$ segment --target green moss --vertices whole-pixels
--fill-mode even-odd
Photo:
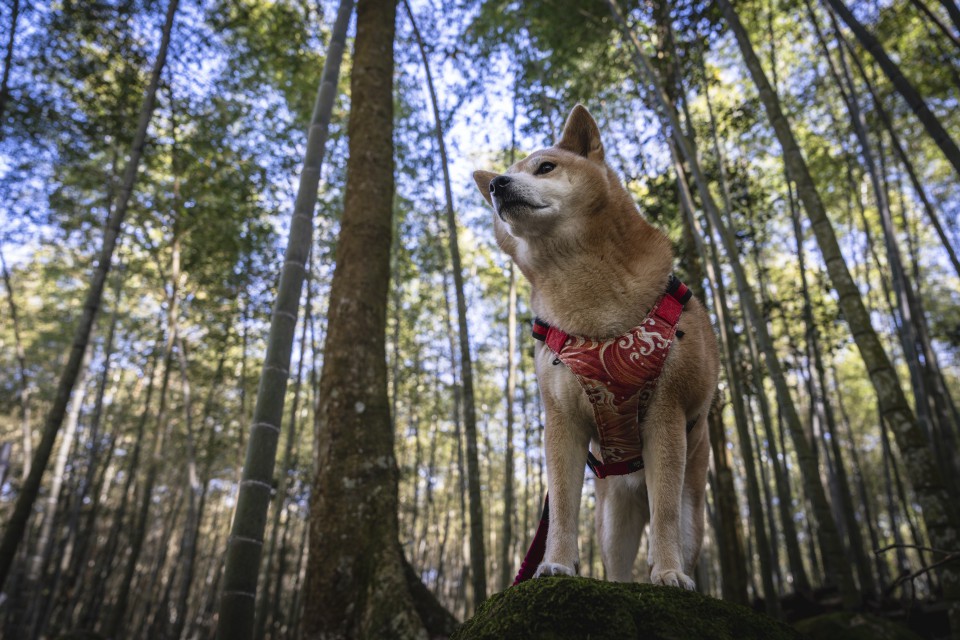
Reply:
[[[554,577],[532,580],[492,596],[480,609],[475,616],[460,627],[450,640],[501,640],[506,638],[548,640],[628,640],[632,638],[647,640],[748,640],[752,638],[765,640],[796,639],[800,637],[797,631],[778,621],[743,607],[677,588],[628,583],[612,583],[583,578]]]
[[[838,612],[819,616],[800,621],[795,624],[796,628],[811,640],[921,640],[918,636],[906,628],[891,621],[868,614],[848,612]]]

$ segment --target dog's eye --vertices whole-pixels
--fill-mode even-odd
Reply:
[[[557,166],[553,163],[549,162],[541,162],[535,171],[535,175],[543,175],[552,171]]]

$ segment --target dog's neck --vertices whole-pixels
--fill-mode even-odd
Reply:
[[[628,207],[619,206],[617,211],[604,214],[598,224],[577,242],[564,245],[549,241],[536,241],[524,244],[521,250],[524,254],[515,256],[532,286],[532,307],[538,317],[570,334],[598,338],[614,337],[639,324],[663,293],[672,267],[672,252],[669,239],[640,216],[631,202]]]

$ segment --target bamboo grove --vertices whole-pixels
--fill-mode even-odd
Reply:
[[[679,274],[709,308],[724,362],[710,423],[712,450],[704,549],[696,577],[699,590],[791,620],[803,606],[933,616],[942,635],[960,636],[960,113],[960,8],[954,0],[781,0],[524,2],[480,1],[129,0],[98,2],[2,0],[0,101],[0,566],[0,633],[7,638],[305,638],[446,636],[490,595],[508,587],[539,520],[546,484],[540,400],[533,371],[528,285],[495,246],[489,215],[469,176],[478,167],[502,169],[554,139],[574,103],[588,105],[604,132],[607,154],[646,217],[672,237]],[[581,506],[581,575],[603,578],[589,477]],[[330,566],[356,568],[331,580]]]

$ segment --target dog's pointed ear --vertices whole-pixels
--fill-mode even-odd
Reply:
[[[479,190],[486,201],[492,206],[492,201],[490,191],[490,183],[498,174],[488,171],[478,170],[473,173],[473,177]]]
[[[567,150],[600,163],[604,162],[604,151],[598,127],[593,117],[583,105],[577,104],[573,109],[568,117],[560,141],[555,145],[559,148]]]

